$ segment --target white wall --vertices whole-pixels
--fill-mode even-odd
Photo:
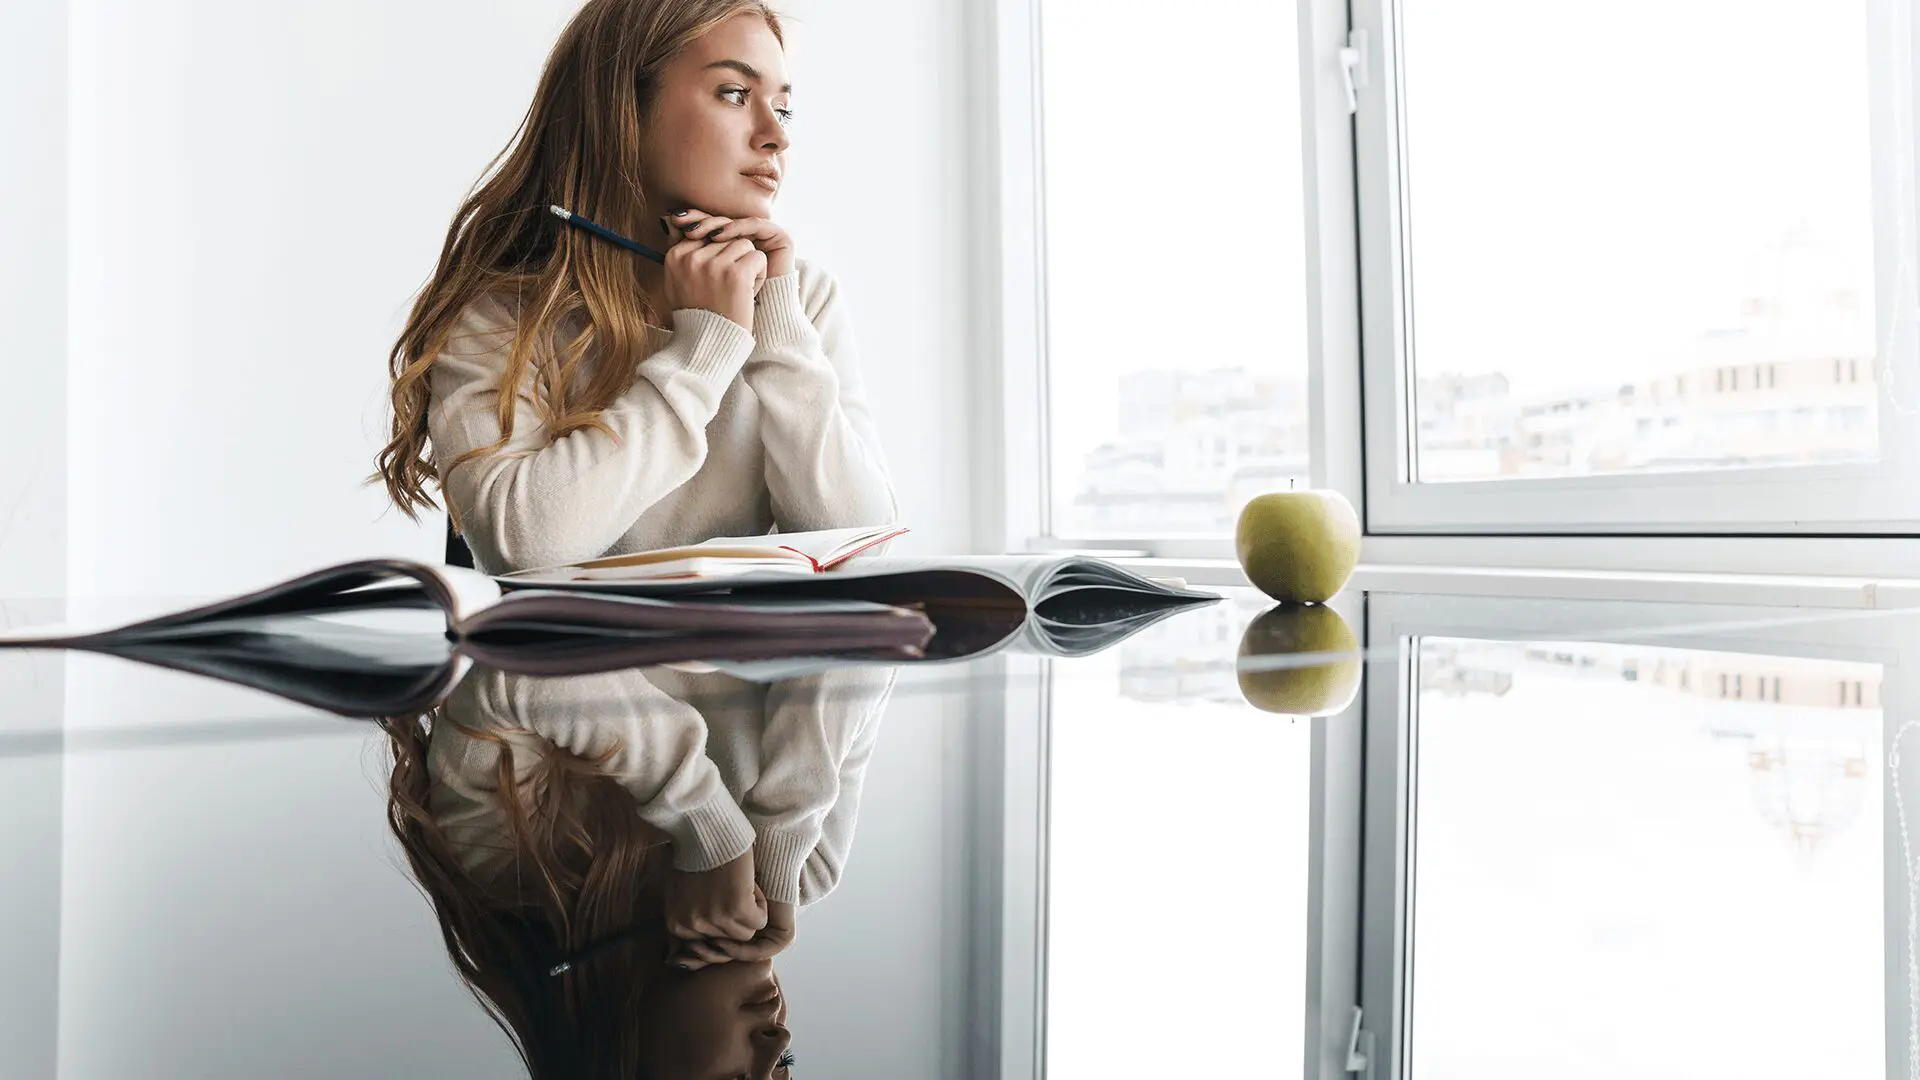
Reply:
[[[71,0],[69,468],[72,591],[79,596],[151,591],[161,579],[176,593],[228,589],[331,560],[378,552],[437,557],[440,522],[417,528],[385,508],[381,492],[359,486],[382,436],[386,354],[434,260],[457,203],[524,114],[544,54],[575,4],[571,1],[349,0]],[[841,275],[854,306],[869,379],[907,518],[920,549],[966,545],[968,474],[965,143],[961,6],[945,0],[806,0],[794,3],[796,103],[801,109],[787,216],[804,253]],[[56,287],[42,284],[32,303],[57,311]],[[35,444],[56,445],[44,417]],[[31,116],[41,142],[59,134]]]
[[[66,199],[66,23],[61,0],[10,0],[0,7],[0,287],[0,465],[0,596],[57,596],[65,573],[66,462],[61,423],[65,408],[66,256],[64,222]]]
[[[543,54],[569,5],[551,0],[485,5],[367,0],[261,4],[238,0],[72,0],[71,428],[72,590],[79,595],[149,592],[162,575],[174,592],[227,589],[322,562],[376,552],[437,556],[439,522],[420,529],[383,510],[383,495],[360,486],[378,442],[387,351],[432,263],[457,202],[521,117]]]
[[[957,0],[775,0],[788,19],[789,58],[797,113],[789,184],[780,212],[802,254],[839,275],[852,306],[869,386],[901,504],[902,520],[916,531],[894,548],[901,552],[958,551],[969,547],[974,424],[969,411],[971,367],[989,361],[979,350],[968,276],[975,226],[970,215],[966,4]]]

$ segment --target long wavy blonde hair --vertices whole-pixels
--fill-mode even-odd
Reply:
[[[533,1080],[628,1080],[639,1075],[644,1048],[639,1017],[650,1005],[649,991],[664,966],[656,946],[667,938],[659,913],[665,875],[671,862],[669,839],[641,820],[632,799],[597,761],[557,751],[544,757],[521,789],[511,744],[494,731],[461,726],[468,737],[497,744],[496,780],[513,855],[508,870],[483,880],[466,869],[430,810],[433,782],[428,765],[432,725],[458,723],[442,709],[380,721],[392,756],[386,815],[414,881],[431,904],[454,972],[513,1043]],[[618,943],[560,976],[549,974],[555,960],[609,939]],[[652,937],[617,938],[649,920],[658,924]]]
[[[554,439],[587,427],[612,434],[601,414],[632,381],[645,352],[647,323],[661,320],[640,284],[637,255],[562,225],[546,208],[560,204],[627,236],[646,236],[647,192],[640,166],[643,133],[663,69],[694,40],[743,12],[762,16],[784,45],[779,15],[763,0],[588,0],[562,33],[545,64],[532,104],[513,137],[460,207],[449,230],[437,265],[390,355],[392,430],[368,483],[384,483],[392,502],[412,520],[437,504],[428,489],[459,464],[504,448],[513,431],[517,389],[531,370],[541,417]],[[438,461],[428,437],[429,371],[468,305],[495,290],[513,296],[520,316],[501,382],[498,416],[502,439],[447,462]],[[570,342],[560,342],[559,327],[570,315],[585,311],[586,328]],[[602,353],[584,386],[574,387],[582,361],[596,345]]]

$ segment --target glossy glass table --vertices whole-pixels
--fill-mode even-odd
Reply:
[[[430,743],[450,723],[558,746],[586,731],[639,744],[638,758],[684,763],[686,732],[704,732],[706,765],[753,824],[801,821],[808,899],[771,968],[793,1077],[1296,1076],[1453,1077],[1911,1076],[1916,776],[1913,739],[1920,614],[1376,594],[1340,597],[1336,619],[1272,613],[1257,595],[1235,592],[1092,656],[1067,661],[1004,653],[966,663],[825,672],[764,685],[696,669],[636,671],[543,687],[501,680],[426,717],[395,717]],[[386,731],[205,680],[93,656],[0,654],[0,804],[8,824],[0,889],[0,1077],[519,1077],[528,1069],[455,972],[451,940],[387,820],[395,780]],[[659,977],[641,946],[597,932],[572,978],[586,997]],[[544,879],[502,827],[453,854],[525,902]],[[654,1063],[660,1075],[763,1075],[748,1058],[685,1045]],[[752,1039],[668,1024],[654,1042]],[[425,785],[427,807],[458,776],[444,763]],[[618,1042],[618,1026],[587,1024],[571,1038]],[[773,1000],[747,979],[740,1008]]]

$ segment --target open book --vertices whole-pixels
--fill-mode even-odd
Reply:
[[[1027,555],[932,557],[861,555],[907,531],[881,527],[718,539],[691,546],[606,558],[499,577],[502,588],[542,588],[662,598],[721,593],[737,599],[781,597],[856,600],[921,609],[934,621],[937,632],[923,659],[962,658],[1009,646],[1052,655],[1074,656],[1095,652],[1191,604],[1214,601],[1218,596],[1140,575],[1105,560],[1069,555]]]
[[[833,571],[854,558],[910,531],[906,528],[889,526],[712,539],[696,544],[600,558],[572,564],[521,571],[505,575],[502,580],[514,587],[574,584],[584,582],[663,582],[698,585],[735,577],[753,575],[809,575]]]

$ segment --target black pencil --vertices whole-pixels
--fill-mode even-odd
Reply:
[[[582,229],[620,246],[637,253],[661,265],[665,265],[665,256],[662,252],[627,238],[592,221],[557,205],[549,205],[550,212],[568,224]]]

